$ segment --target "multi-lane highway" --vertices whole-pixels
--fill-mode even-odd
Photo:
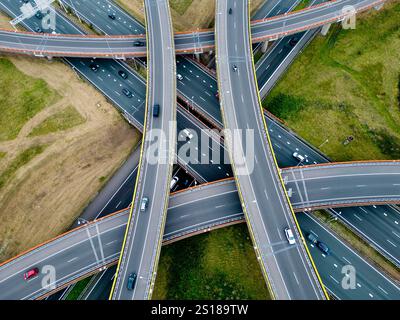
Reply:
[[[137,41],[143,42],[142,38],[135,35],[101,36],[83,36],[75,35],[67,36],[56,34],[41,34],[42,29],[36,29],[37,33],[26,33],[14,31],[0,30],[0,50],[4,52],[10,52],[42,56],[85,57],[98,57],[119,58],[145,56],[146,50],[145,45],[136,45]],[[354,14],[382,4],[386,0],[345,0],[341,1],[332,1],[326,4],[316,6],[290,14],[254,22],[252,28],[252,42],[275,40],[288,35],[340,21],[349,16],[349,11],[345,9],[351,6],[350,14]],[[198,38],[193,32],[181,33],[176,44],[177,52],[185,53],[202,51],[213,48],[214,44],[211,31],[199,32]]]
[[[86,60],[80,60],[76,59],[76,64],[78,71],[82,73],[85,77],[92,77],[91,81],[104,92],[109,89],[101,85],[100,77],[106,79],[111,76],[114,81],[108,82],[111,87],[106,95],[112,100],[123,110],[133,114],[132,119],[143,117],[143,106],[140,110],[140,104],[144,105],[143,99],[141,103],[140,98],[144,98],[144,86],[137,86],[137,82],[134,75],[133,79],[128,79],[128,83],[113,76],[119,68],[126,70],[124,65],[118,63],[116,66],[110,68],[110,64],[112,67],[112,61],[108,60],[101,61],[95,60],[100,63],[101,69],[101,74],[92,73],[89,68],[90,63],[94,61],[87,60],[89,62],[79,65]],[[275,128],[269,128],[273,139],[275,138],[274,146],[275,150],[281,153],[280,165],[287,165],[293,163],[293,159],[291,156],[291,150],[298,148],[303,149],[302,154],[308,154],[310,162],[317,161],[327,161],[317,154],[311,155],[314,152],[305,145],[298,141],[297,138],[284,130],[277,124],[272,122]],[[373,223],[368,223],[368,227],[362,230],[363,224],[356,218],[354,218],[354,225],[358,225],[361,226],[361,230],[365,231],[366,235],[377,235],[383,238],[382,243],[387,242],[389,246],[393,247],[385,238],[390,232],[391,228],[383,228],[379,228],[378,232],[374,231],[377,225],[382,225],[383,219],[393,220],[393,225],[397,218],[396,218],[394,210],[370,207],[369,208],[365,208],[368,214],[364,213],[363,208],[358,208],[357,217],[362,217],[364,223],[367,223],[369,219],[372,219],[378,216],[378,212],[382,217],[381,222],[379,219]],[[127,17],[119,18],[115,21],[108,20],[103,18],[98,21],[104,21],[103,25],[109,24],[112,28],[112,30],[108,30],[108,26],[104,27],[104,30],[112,31],[119,27],[123,30],[134,25],[130,22],[134,19]],[[201,77],[201,82],[210,87],[212,93],[212,81],[210,81],[210,76],[198,72],[199,68],[187,62],[189,60],[184,61],[181,65],[189,67],[186,70],[190,68],[194,73],[187,71],[188,77],[190,79],[194,78],[196,75]],[[135,95],[137,90],[137,101],[135,100],[131,108],[130,101],[123,98],[119,97],[118,92],[120,90],[121,84],[129,87],[131,91],[134,90]],[[200,104],[204,104],[198,93],[193,96],[190,95],[190,89],[193,84],[194,83],[185,78],[186,79],[182,82],[187,84],[186,88],[189,98],[195,101],[198,100]],[[64,23],[64,19],[61,19],[61,24],[59,19],[56,27],[58,28],[57,32],[71,33],[70,23]],[[123,207],[121,200],[117,200],[121,193],[116,193],[113,198],[114,200],[110,202],[108,210],[118,206]],[[279,52],[278,45],[272,50],[280,54],[276,54],[274,59],[278,61],[284,57],[286,52]],[[121,197],[122,201],[127,198],[131,198],[132,190],[128,190],[125,188],[121,188],[120,191],[125,192],[126,196]],[[273,65],[269,66],[269,63],[265,63],[266,69],[272,72],[276,69]],[[134,175],[130,174],[126,180],[124,185],[129,185],[131,180]],[[30,25],[34,26],[38,23],[34,18],[29,21]],[[209,107],[216,104],[215,102],[207,102],[206,107]],[[8,1],[1,1],[12,7],[14,5]],[[353,209],[346,209],[352,211],[351,217],[356,215]],[[79,2],[82,4],[88,5],[87,2]],[[92,19],[98,15],[90,15]],[[267,55],[268,58],[274,55],[272,54]],[[300,47],[300,43],[294,47]],[[139,105],[138,110],[134,107]],[[290,45],[288,40],[286,46]],[[181,70],[186,69],[181,66]],[[143,120],[138,122],[143,124]],[[204,95],[205,99],[209,96]],[[18,10],[18,2],[16,7]],[[263,19],[263,16],[258,17]],[[282,152],[280,148],[284,149]],[[114,33],[120,33],[119,31]],[[180,66],[178,65],[178,71]],[[346,214],[345,216],[351,216]],[[97,12],[97,10],[92,12]]]
[[[1,290],[0,299],[33,299],[49,293],[48,288],[41,288],[42,275],[36,280],[25,283],[22,278],[22,273],[29,268],[36,267],[42,268],[46,265],[53,265],[56,269],[56,287],[60,288],[70,282],[87,275],[117,261],[123,240],[125,227],[128,220],[129,210],[125,210],[74,230],[28,252],[0,266],[0,285],[8,290]],[[167,220],[164,235],[164,241],[169,242],[233,223],[241,222],[244,218],[234,182],[230,180],[213,183],[173,194],[170,198]],[[303,213],[297,215],[303,231],[308,232],[312,231],[319,235],[320,239],[334,248],[331,255],[324,258],[317,249],[312,250],[313,257],[317,256],[316,263],[322,277],[324,285],[339,298],[344,299],[360,297],[358,290],[347,291],[337,285],[335,280],[340,279],[340,268],[336,267],[350,262],[359,270],[370,269],[369,273],[363,271],[358,274],[364,289],[369,287],[375,299],[395,298],[399,293],[395,291],[386,296],[378,287],[378,285],[388,291],[390,281],[360,257],[349,258],[349,249],[329,232],[327,236],[323,236],[317,231],[322,227],[313,219],[304,224],[302,219]],[[333,260],[340,260],[339,264]],[[373,297],[364,296],[369,299]]]
[[[258,93],[252,58],[248,1],[217,1],[215,23],[218,83],[222,113],[225,129],[230,131],[226,139],[241,202],[255,247],[256,253],[267,281],[276,299],[327,299],[317,271],[308,254],[296,224],[295,217],[284,189],[266,129]],[[296,239],[296,245],[282,244],[285,227],[291,229]],[[249,135],[252,141],[247,143]]]
[[[150,299],[153,290],[165,221],[169,194],[173,160],[175,155],[176,135],[176,108],[175,55],[173,37],[173,30],[168,1],[146,0],[145,7],[147,22],[148,47],[149,51],[148,58],[147,112],[143,134],[142,153],[135,188],[133,201],[112,291],[109,299],[119,300]],[[128,279],[134,274],[137,279],[131,288],[127,287]]]

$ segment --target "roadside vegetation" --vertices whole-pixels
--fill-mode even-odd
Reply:
[[[74,284],[72,289],[70,290],[65,299],[66,300],[78,300],[79,296],[83,293],[83,291],[87,286],[91,280],[93,276],[89,276],[89,277],[83,279]]]
[[[5,58],[0,58],[0,92],[5,93],[0,95],[0,141],[10,140],[16,138],[19,132],[25,123],[43,109],[53,104],[60,99],[60,95],[54,90],[50,88],[44,80],[27,76],[22,72],[18,70],[12,62]]]
[[[60,61],[16,56],[0,56],[0,122],[0,262],[8,259],[67,230],[83,209],[125,160],[139,141],[141,135],[128,124],[97,90],[80,79],[70,68]],[[8,20],[0,15],[0,23]]]
[[[297,11],[303,9],[307,7],[311,4],[311,0],[301,0],[297,6],[295,7],[293,11]]]
[[[75,108],[71,106],[68,106],[57,113],[49,117],[32,130],[29,136],[37,136],[65,130],[72,128],[81,124],[85,122],[85,120]]]
[[[160,260],[153,299],[215,299],[219,300],[226,299],[271,299],[255,255],[246,224],[239,224],[182,240],[162,248]]]
[[[285,121],[287,125],[312,144],[318,146],[328,139],[321,149],[326,154],[334,161],[384,159],[400,159],[400,126],[399,91],[400,63],[400,2],[389,2],[379,11],[371,10],[358,17],[355,30],[344,30],[338,25],[332,25],[331,30],[326,37],[318,36],[297,59],[263,103],[268,110]],[[349,143],[345,142],[350,137],[354,138]]]
[[[3,172],[0,172],[0,191],[4,185],[11,179],[18,169],[25,165],[26,164],[36,156],[40,154],[44,151],[47,146],[45,145],[37,145],[39,146],[34,146],[27,149],[23,151],[19,154],[17,156],[8,166]]]

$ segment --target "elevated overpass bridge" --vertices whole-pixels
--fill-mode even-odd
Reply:
[[[145,42],[145,35],[112,35],[108,36],[49,34],[4,30],[0,30],[0,51],[7,53],[26,54],[41,57],[98,57],[120,59],[132,57],[146,57],[146,46],[133,46],[135,41]],[[269,18],[253,21],[251,25],[252,41],[256,42],[276,40],[292,34],[322,26],[326,26],[325,31],[333,22],[339,22],[348,17],[349,13],[355,14],[383,4],[386,0],[337,0],[309,7],[303,10],[284,14]],[[175,36],[175,48],[177,53],[197,53],[213,49],[215,45],[213,30],[179,32]]]
[[[41,299],[82,278],[97,272],[110,265],[117,263],[129,214],[129,208],[79,227],[23,253],[0,266],[0,284],[1,288],[0,299]],[[353,162],[288,168],[282,170],[283,178],[287,176],[286,188],[295,190],[291,198],[296,211],[309,210],[311,202],[313,209],[349,205],[350,197],[353,205],[362,205],[400,203],[399,181],[400,161],[383,161],[381,162]],[[168,212],[164,235],[164,243],[168,243],[218,228],[245,221],[233,179],[226,179],[175,193],[170,196]],[[23,272],[33,267],[41,267],[52,264],[56,269],[56,281],[53,288],[42,287],[43,274],[26,284],[22,277]]]

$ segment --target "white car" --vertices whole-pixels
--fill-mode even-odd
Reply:
[[[184,129],[182,132],[185,137],[190,140],[193,138],[193,134],[187,129]]]
[[[305,159],[306,158],[297,152],[294,152],[293,155],[293,157],[297,159],[298,161],[303,162]]]
[[[177,78],[180,82],[181,81],[183,80],[183,76],[181,74],[177,74]]]
[[[170,189],[172,190],[175,186],[179,180],[179,178],[175,176],[175,177],[172,178],[170,185]]]
[[[287,239],[289,243],[290,244],[292,245],[296,243],[293,232],[292,231],[290,228],[285,228],[285,234]]]
[[[140,210],[140,211],[144,212],[146,209],[148,205],[149,199],[147,197],[143,197],[141,201]]]

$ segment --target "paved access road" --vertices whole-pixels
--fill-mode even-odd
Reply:
[[[218,84],[220,93],[221,107],[225,126],[233,137],[237,130],[248,130],[247,134],[253,134],[254,153],[246,154],[246,138],[241,136],[233,142],[229,135],[227,140],[238,189],[242,205],[259,260],[264,274],[276,299],[325,299],[326,295],[316,270],[305,249],[296,225],[294,215],[280,178],[274,155],[270,145],[263,118],[262,109],[259,100],[252,58],[248,6],[248,1],[217,1],[215,30],[216,36]],[[278,250],[275,249],[283,241],[282,232],[286,227],[293,230],[298,244]],[[254,168],[249,166],[252,160]]]
[[[145,121],[144,140],[132,207],[130,214],[120,258],[110,298],[116,300],[150,299],[153,290],[165,221],[176,142],[176,110],[175,55],[173,39],[173,30],[168,1],[146,0],[145,5],[147,21],[147,29],[149,54],[148,59],[147,114],[147,121]],[[138,276],[133,289],[127,288],[128,279],[133,272]],[[159,114],[155,114],[154,106],[159,106]],[[149,202],[143,207],[145,199]]]
[[[117,262],[121,248],[129,212],[125,210],[74,230],[7,263],[0,267],[0,287],[8,289],[0,291],[0,299],[33,299],[52,292],[41,286],[43,275],[26,283],[22,278],[22,273],[33,267],[38,267],[42,270],[45,265],[53,265],[56,269],[56,287],[59,288],[80,277],[87,275],[92,272],[97,272],[105,266]],[[209,231],[214,228],[244,221],[244,217],[237,193],[235,183],[231,180],[214,183],[187,190],[171,195],[169,204],[167,220],[164,235],[164,242],[176,241],[182,238]],[[350,262],[358,270],[358,278],[362,288],[369,288],[373,296],[363,295],[367,299],[397,299],[400,295],[399,288],[362,258],[356,255],[330,232],[320,233],[320,224],[312,219],[305,224],[302,219],[304,213],[298,213],[297,217],[304,232],[315,232],[321,241],[326,242],[332,250],[332,254],[327,257],[323,257],[318,249],[310,249],[322,278],[325,286],[340,299],[352,299],[359,298],[362,290],[345,290],[336,284],[336,280],[340,279],[341,266]],[[287,245],[285,239],[276,245],[276,251],[285,250]],[[389,292],[387,296],[378,286]],[[110,276],[104,281],[109,284]]]

